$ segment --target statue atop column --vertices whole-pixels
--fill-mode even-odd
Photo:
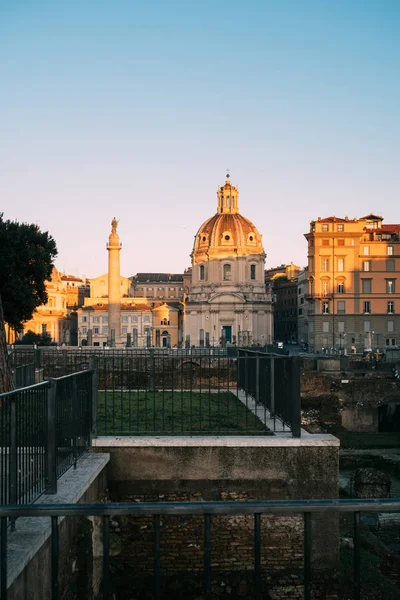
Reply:
[[[118,224],[118,219],[117,221],[115,217],[114,217],[111,223],[112,227],[112,233],[116,233],[117,228]]]

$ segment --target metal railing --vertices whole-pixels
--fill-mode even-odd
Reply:
[[[35,363],[33,362],[15,366],[13,370],[15,388],[20,388],[29,386],[35,384]]]
[[[300,373],[297,359],[253,350],[230,348],[148,349],[60,349],[54,348],[14,349],[14,361],[21,360],[20,353],[28,353],[24,358],[35,356],[36,366],[43,370],[43,377],[57,377],[88,368],[91,360],[96,360],[98,379],[97,435],[265,435],[278,432],[291,432],[294,437],[300,436]]]
[[[303,515],[303,578],[304,600],[310,600],[312,590],[313,562],[312,515],[324,513],[338,514],[349,513],[353,515],[353,598],[357,600],[361,599],[361,537],[360,518],[362,513],[400,512],[400,498],[395,499],[363,500],[308,500],[233,502],[165,502],[143,503],[68,504],[12,506],[0,506],[1,536],[1,575],[0,579],[1,599],[7,600],[7,543],[9,534],[7,530],[7,519],[14,519],[22,517],[51,517],[51,582],[52,600],[59,600],[59,517],[103,517],[103,577],[102,582],[103,600],[114,598],[111,590],[110,563],[110,518],[114,517],[152,515],[153,544],[153,600],[159,600],[162,596],[162,579],[161,530],[163,523],[160,518],[168,515],[203,516],[203,588],[205,600],[212,600],[212,562],[211,558],[212,540],[212,518],[218,515],[249,515],[253,517],[253,571],[255,598],[259,600],[263,597],[263,586],[268,574],[262,562],[263,547],[262,530],[263,515]]]
[[[34,501],[44,492],[57,493],[57,479],[72,465],[76,466],[77,458],[87,450],[91,443],[92,427],[92,406],[95,399],[95,375],[93,370],[88,370],[58,379],[51,379],[38,384],[14,390],[0,395],[0,504],[26,504]]]
[[[266,354],[262,352],[243,349],[238,349],[238,386],[248,395],[255,399],[258,412],[264,413],[268,412],[268,422],[274,431],[286,430],[291,431],[293,437],[301,437],[301,410],[300,387],[300,360],[296,357]]]

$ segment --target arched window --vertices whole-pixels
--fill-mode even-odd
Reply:
[[[231,265],[229,264],[224,264],[223,267],[223,280],[228,281],[232,280],[231,279]]]
[[[204,265],[200,265],[199,270],[199,277],[202,282],[205,278],[205,269]]]
[[[256,278],[256,266],[257,265],[254,264],[250,265],[250,278],[251,280],[255,280]]]
[[[48,301],[49,308],[50,306],[51,308],[54,307],[54,300],[51,296]]]

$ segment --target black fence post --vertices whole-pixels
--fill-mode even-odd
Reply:
[[[155,378],[155,350],[153,349],[149,349],[150,357],[150,371],[149,390],[150,392],[154,392],[156,391]]]
[[[53,379],[49,379],[49,385],[47,389],[47,489],[47,493],[52,494],[57,494],[57,484],[56,441],[56,408],[57,382]]]
[[[41,367],[41,350],[37,348],[35,349],[34,350],[34,357],[35,369],[40,369]]]
[[[63,375],[67,375],[68,373],[68,354],[67,350],[63,349],[62,352],[62,371]]]
[[[10,415],[10,501],[11,504],[16,504],[17,500],[18,464],[18,451],[17,428],[17,398],[14,394],[11,398]],[[12,519],[12,530],[15,526],[15,519]]]
[[[301,437],[301,408],[300,385],[300,359],[293,357],[289,360],[291,361],[290,394],[291,416],[292,437],[299,438]]]
[[[257,351],[255,359],[256,363],[255,376],[255,398],[256,402],[258,402],[260,397],[260,355]]]
[[[92,370],[91,385],[91,418],[89,440],[91,447],[93,438],[97,438],[97,423],[98,401],[98,361],[96,356],[91,356],[89,363],[89,369]]]
[[[269,405],[270,413],[271,418],[275,413],[275,359],[276,358],[272,357],[268,360],[270,360],[270,407]]]
[[[77,466],[78,451],[77,450],[77,440],[79,428],[82,424],[79,421],[80,410],[78,408],[78,393],[77,378],[75,374],[72,379],[72,430],[69,435],[72,435],[73,445],[73,460],[74,470]]]

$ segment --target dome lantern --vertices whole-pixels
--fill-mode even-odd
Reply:
[[[226,177],[225,185],[220,187],[217,192],[218,202],[218,214],[237,214],[239,211],[238,203],[238,199],[239,195],[238,188],[232,185],[230,181],[230,177],[229,172]]]

